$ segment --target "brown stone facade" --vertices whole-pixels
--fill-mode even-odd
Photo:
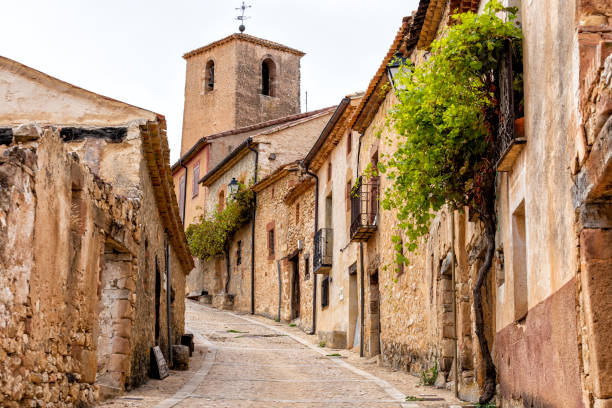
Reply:
[[[185,154],[201,137],[275,119],[300,112],[300,59],[304,54],[299,51],[245,34],[235,34],[184,55],[187,62],[186,73],[185,98],[181,155]],[[268,96],[264,94],[262,81],[264,61],[271,61],[272,66],[269,75],[271,91]],[[214,66],[214,85],[210,87],[208,74],[211,66]]]
[[[4,289],[0,304],[0,356],[11,363],[0,366],[0,406],[48,406],[61,403],[78,406],[96,403],[99,397],[115,394],[144,382],[150,375],[150,348],[158,344],[168,359],[169,345],[179,343],[184,330],[184,307],[185,276],[192,263],[173,196],[164,119],[159,115],[91,93],[9,60],[0,58],[3,104],[0,110],[0,127],[5,136],[0,151],[0,280]],[[64,102],[62,111],[53,108],[60,97]]]
[[[3,185],[11,187],[3,190],[2,227],[3,257],[2,279],[6,290],[17,295],[3,302],[4,325],[0,331],[2,355],[16,365],[3,365],[2,406],[40,401],[56,402],[91,403],[98,399],[99,386],[105,392],[138,384],[148,377],[150,346],[167,342],[165,317],[159,314],[159,339],[155,339],[154,300],[154,270],[165,271],[163,243],[155,242],[154,230],[144,232],[141,215],[151,200],[123,198],[114,193],[112,186],[93,175],[76,154],[68,152],[57,131],[47,129],[38,144],[25,147],[11,147],[5,151],[0,162]],[[185,309],[175,302],[173,322],[173,342],[177,342],[184,329],[182,319]],[[182,290],[184,276],[180,263],[173,261],[177,276],[172,283],[173,292]],[[160,299],[160,311],[165,310],[165,301]],[[152,228],[157,223],[147,220],[146,225]],[[146,265],[155,258],[158,265]]]
[[[312,331],[312,297],[313,293],[312,254],[312,237],[314,213],[314,189],[312,181],[309,177],[300,179],[299,169],[294,165],[289,168],[284,168],[270,177],[275,180],[263,180],[256,188],[258,199],[257,215],[255,223],[255,312],[273,319],[288,322],[293,322],[307,332]],[[270,233],[274,234],[274,252],[270,254]]]

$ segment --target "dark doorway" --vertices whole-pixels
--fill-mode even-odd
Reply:
[[[368,351],[370,357],[380,354],[380,308],[379,277],[377,269],[370,275],[369,312],[370,317],[369,328],[369,344]]]
[[[293,320],[300,317],[300,286],[299,259],[299,255],[295,255],[294,257],[289,260],[292,267],[292,274],[291,307],[291,320]]]
[[[156,258],[155,290],[155,341],[156,345],[160,345],[160,338],[159,340],[160,332],[160,310],[161,288],[161,279],[158,262]]]

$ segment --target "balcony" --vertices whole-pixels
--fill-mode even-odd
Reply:
[[[313,265],[314,273],[321,274],[327,274],[332,266],[333,242],[333,232],[331,228],[322,228],[317,231],[314,238],[314,258]]]
[[[514,97],[514,80],[512,47],[511,43],[507,41],[503,51],[498,72],[499,90],[500,94],[499,107],[499,124],[496,145],[496,158],[497,162],[496,167],[499,172],[507,172],[511,170],[516,159],[526,143],[526,139],[524,136],[524,124],[523,119],[515,120],[515,113],[516,109]]]
[[[350,232],[351,240],[355,242],[367,242],[377,229],[379,204],[379,177],[371,178],[366,182],[360,177],[356,188],[351,194],[351,217]]]

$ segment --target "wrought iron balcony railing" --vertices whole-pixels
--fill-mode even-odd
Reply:
[[[323,273],[328,273],[332,266],[333,242],[333,232],[331,228],[322,228],[317,231],[314,238],[314,256],[313,265],[314,273],[325,274]]]
[[[367,241],[377,230],[377,226],[379,207],[379,178],[370,178],[367,182],[361,177],[359,177],[357,186],[351,193],[351,214],[350,235],[352,241],[361,242]]]
[[[500,94],[499,107],[499,124],[496,145],[497,170],[502,172],[511,170],[513,164],[526,142],[523,132],[515,128],[514,76],[513,65],[512,45],[510,41],[506,41],[500,63],[498,74],[499,90]]]

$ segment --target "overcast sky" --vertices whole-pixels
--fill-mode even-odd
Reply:
[[[2,17],[0,28],[0,54],[83,88],[163,114],[167,119],[172,161],[178,159],[181,135],[185,69],[184,53],[236,32],[239,24],[235,19],[240,0],[3,0],[0,8]],[[405,15],[409,15],[419,5],[417,0],[251,0],[246,33],[296,48],[308,54],[302,59],[302,109],[304,109],[304,91],[308,91],[308,110],[336,105],[344,95],[365,89],[388,49]]]

